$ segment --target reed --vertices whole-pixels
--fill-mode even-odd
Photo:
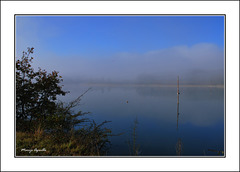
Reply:
[[[134,124],[132,129],[131,140],[128,140],[129,151],[131,156],[139,156],[141,153],[140,146],[141,145],[137,144],[137,125],[139,124],[138,121],[137,116],[134,121]]]

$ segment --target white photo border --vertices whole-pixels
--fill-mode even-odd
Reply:
[[[1,162],[3,171],[80,171],[111,171],[115,170],[120,171],[158,171],[162,170],[167,171],[191,171],[195,170],[202,171],[206,170],[209,171],[239,171],[239,2],[237,1],[156,1],[72,1],[68,2],[64,1],[52,1],[48,2],[44,1],[2,1],[1,4]],[[14,66],[15,62],[14,55],[14,15],[17,14],[63,14],[89,14],[93,15],[104,14],[139,14],[144,15],[149,14],[164,15],[193,15],[197,14],[206,15],[212,14],[217,15],[226,15],[226,69],[226,108],[226,157],[224,158],[14,158],[14,114]]]

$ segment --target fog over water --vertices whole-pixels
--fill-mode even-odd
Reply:
[[[44,69],[49,73],[54,70],[59,72],[63,80],[63,91],[71,91],[65,96],[58,96],[58,100],[69,103],[91,88],[81,99],[80,105],[72,109],[75,111],[90,112],[87,117],[99,123],[106,121],[112,121],[103,126],[111,129],[113,134],[125,133],[117,137],[111,137],[112,148],[108,155],[129,155],[129,146],[127,142],[132,136],[133,120],[138,119],[137,132],[137,142],[140,146],[141,155],[176,156],[176,144],[182,141],[184,150],[181,155],[216,155],[216,152],[209,152],[208,149],[224,150],[225,91],[224,87],[225,35],[225,16],[171,16],[83,16],[79,15],[75,16],[23,16],[17,15],[15,24],[16,38],[16,60],[22,57],[22,51],[26,51],[28,47],[34,47],[34,53],[30,55],[34,57],[32,65],[35,70]],[[179,75],[179,92],[177,92],[177,79]]]
[[[47,64],[43,61],[36,59],[39,65],[48,70],[58,70],[64,79],[64,83],[94,83],[92,84],[104,83],[109,84],[113,83],[118,84],[122,83],[141,84],[175,84],[177,76],[179,75],[181,80],[181,84],[209,84],[207,85],[224,84],[224,52],[215,45],[206,43],[201,43],[190,47],[188,46],[179,46],[142,53],[132,53],[124,52],[103,56],[97,55],[94,57],[68,56],[58,57],[51,54]]]

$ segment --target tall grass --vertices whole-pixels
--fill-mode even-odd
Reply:
[[[73,131],[67,133],[61,132],[53,132],[49,133],[39,128],[33,133],[29,132],[16,132],[16,155],[19,156],[97,156],[106,155],[110,147],[110,142],[108,139],[108,137],[111,132],[111,130],[101,127],[108,121],[104,121],[104,122],[98,125],[94,121],[90,126],[76,130],[71,130]],[[37,149],[40,150],[44,149],[47,151],[33,151]],[[31,151],[25,151],[27,150],[33,150]]]
[[[140,146],[141,145],[137,144],[137,125],[139,124],[138,121],[137,116],[134,121],[134,125],[133,126],[131,135],[131,139],[128,140],[129,151],[131,156],[139,156],[141,152],[140,150]]]

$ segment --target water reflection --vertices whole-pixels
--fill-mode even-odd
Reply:
[[[176,146],[176,155],[180,156],[182,153],[182,148],[183,150],[182,144],[182,140],[179,136],[178,126],[179,116],[179,97],[180,93],[179,88],[179,77],[178,75],[177,86],[177,130],[178,140]]]
[[[130,86],[88,86],[84,87],[80,85],[78,86],[68,86],[64,87],[71,92],[63,101],[73,100],[80,95],[90,87],[92,88],[82,99],[81,105],[79,109],[87,112],[91,112],[90,116],[97,122],[101,122],[105,120],[112,121],[107,127],[111,128],[114,133],[120,133],[124,132],[128,133],[136,116],[138,116],[138,142],[141,148],[141,156],[174,156],[179,155],[202,156],[205,150],[207,155],[216,155],[207,150],[211,148],[218,150],[223,150],[224,144],[224,88],[209,88],[205,87],[193,88],[180,86],[178,97],[176,97],[176,87],[152,87]],[[129,134],[125,134],[117,137],[113,137],[111,141],[112,145],[112,149],[108,154],[115,156],[129,156],[129,147],[127,143]],[[184,142],[184,154],[183,151],[183,140]],[[176,121],[177,123],[177,132],[176,129]],[[177,112],[177,120],[176,117],[176,110]]]
[[[178,140],[176,146],[176,155],[180,156],[182,153],[182,142],[181,138],[178,138]]]
[[[180,92],[179,89],[179,77],[178,75],[177,88],[177,129],[178,131],[178,126],[179,112],[179,96]]]

